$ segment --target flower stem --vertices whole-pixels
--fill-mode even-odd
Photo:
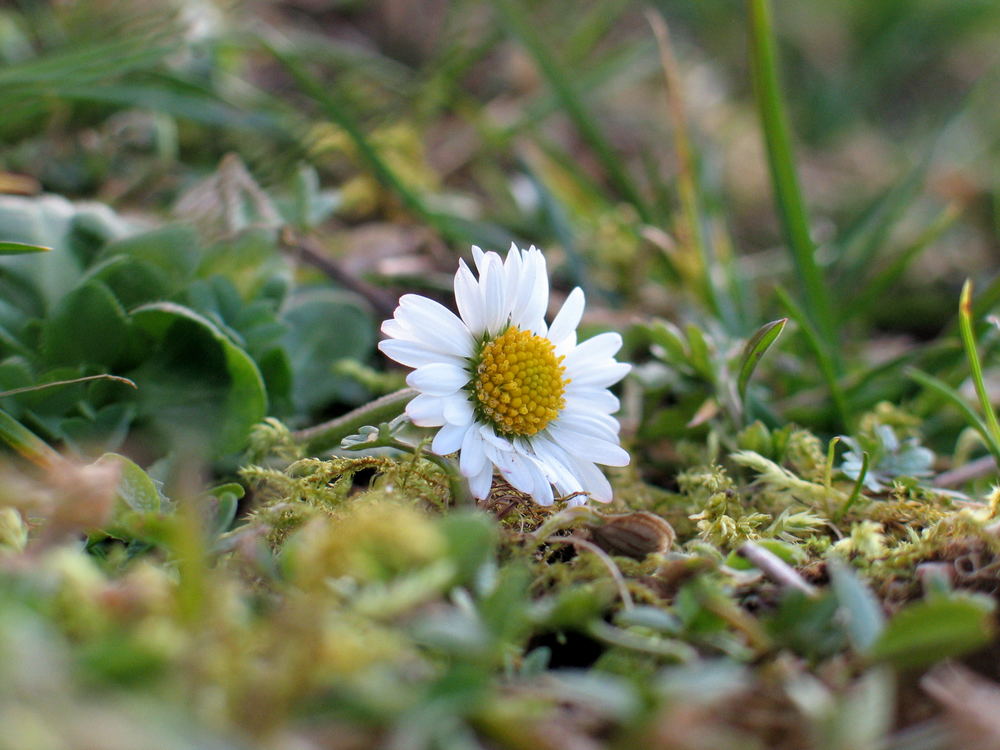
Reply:
[[[359,431],[361,427],[387,422],[402,413],[406,404],[417,394],[412,388],[405,388],[381,397],[344,415],[318,425],[295,432],[292,436],[296,443],[300,444],[307,455],[317,455],[326,453],[338,447],[343,439]]]

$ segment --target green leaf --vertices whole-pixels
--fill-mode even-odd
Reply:
[[[289,328],[283,340],[291,361],[294,376],[293,399],[298,409],[305,411],[315,411],[336,400],[358,402],[368,395],[357,381],[333,372],[335,363],[342,359],[364,360],[371,355],[374,345],[374,320],[352,294],[319,287],[294,296],[282,312],[282,317]]]
[[[621,627],[641,627],[670,635],[678,635],[682,628],[679,619],[668,610],[648,605],[640,605],[628,610],[623,610],[616,615],[615,623]]]
[[[208,495],[216,502],[213,515],[209,522],[208,537],[214,538],[229,530],[236,516],[240,500],[245,494],[245,488],[238,483],[230,482],[208,489]]]
[[[105,366],[111,369],[121,360],[129,337],[129,324],[125,311],[108,288],[100,281],[92,281],[84,284],[71,292],[58,304],[49,319],[45,321],[42,337],[42,352],[47,363],[51,365],[91,364]]]
[[[862,653],[868,652],[879,637],[885,626],[883,613],[878,600],[850,567],[838,560],[833,559],[828,562],[833,588],[839,602],[841,615],[844,619],[848,636],[855,649]]]
[[[200,260],[200,243],[197,235],[191,227],[184,225],[170,225],[112,242],[104,246],[98,255],[96,260],[101,261],[120,256],[140,261],[143,266],[155,272],[165,288],[167,294],[172,294],[178,290],[192,278]]]
[[[41,299],[47,309],[53,309],[70,291],[79,286],[84,269],[98,249],[108,241],[122,237],[131,232],[131,226],[102,204],[75,204],[60,196],[45,195],[34,198],[0,195],[0,234],[5,240],[55,248],[52,252],[0,256],[0,263],[6,273],[16,275],[33,295]]]
[[[663,320],[656,320],[648,328],[649,336],[653,343],[663,348],[666,361],[673,364],[687,364],[688,354],[683,334],[677,326],[671,322]]]
[[[276,232],[271,229],[262,228],[245,230],[234,238],[223,240],[204,249],[196,274],[199,278],[208,279],[215,277],[223,277],[236,288],[242,298],[247,300],[265,296],[275,299],[281,299],[290,282],[292,271],[288,260],[276,250],[277,244]]]
[[[780,335],[788,321],[788,318],[782,318],[766,324],[756,331],[747,342],[743,350],[738,378],[738,391],[741,401],[745,399],[747,385],[760,360]]]
[[[473,579],[483,564],[492,558],[496,542],[497,531],[492,519],[482,512],[461,512],[450,514],[441,519],[439,526],[445,538],[448,557],[463,582]]]
[[[889,661],[898,666],[916,668],[973,651],[985,645],[991,640],[994,631],[993,614],[995,606],[991,600],[965,595],[956,595],[950,598],[938,597],[909,605],[894,617],[868,653],[872,658]]]
[[[137,412],[135,404],[118,400],[93,411],[87,409],[84,415],[61,418],[57,425],[58,433],[69,447],[82,455],[86,455],[98,449],[109,451],[117,450],[124,443]]]
[[[167,281],[162,273],[148,262],[122,255],[117,255],[105,259],[90,267],[81,282],[97,281],[106,285],[125,309],[130,309],[146,303],[162,300],[171,296],[173,288]]]
[[[142,513],[157,513],[161,507],[162,496],[155,481],[139,466],[127,457],[114,453],[106,453],[96,463],[101,464],[111,464],[117,466],[120,473],[117,491],[117,500],[118,506],[114,514],[115,518],[128,511]]]
[[[50,252],[53,248],[45,246],[20,242],[4,241],[0,241],[0,255],[15,255],[46,252]]]
[[[701,328],[693,324],[688,324],[685,328],[689,351],[689,363],[697,372],[709,382],[715,382],[716,374],[711,355],[709,345]]]
[[[167,302],[144,305],[132,312],[132,320],[152,341],[153,353],[131,376],[139,387],[138,400],[142,414],[164,427],[173,439],[210,440],[212,453],[222,455],[238,451],[244,447],[250,429],[266,416],[267,397],[263,379],[253,359],[203,316],[183,306]]]

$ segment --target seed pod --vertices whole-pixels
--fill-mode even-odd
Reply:
[[[675,540],[675,533],[672,527],[665,519],[648,512],[640,511],[631,513],[604,517],[604,522],[599,525],[588,525],[593,541],[607,553],[626,556],[641,560],[650,554],[667,552]]]

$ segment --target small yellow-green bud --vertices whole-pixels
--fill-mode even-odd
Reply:
[[[750,425],[743,429],[737,436],[737,445],[742,450],[746,450],[755,452],[767,458],[774,458],[773,451],[772,437],[769,430],[760,420],[756,420]]]
[[[15,508],[5,507],[0,509],[0,552],[21,552],[26,547],[28,536],[28,529],[19,512]]]

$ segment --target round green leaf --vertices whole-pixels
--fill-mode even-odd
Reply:
[[[267,414],[267,397],[263,379],[253,359],[209,321],[188,308],[173,303],[161,302],[143,306],[133,311],[132,316],[135,325],[152,339],[153,352],[131,376],[138,386],[138,397],[141,413],[159,423],[175,439],[195,439],[206,443],[205,448],[217,456],[241,450],[253,425],[261,421]]]
[[[363,360],[371,355],[374,345],[374,321],[353,295],[330,289],[315,289],[295,296],[282,312],[282,317],[289,327],[284,339],[285,346],[290,355],[294,376],[293,399],[299,410],[314,411],[334,401],[358,402],[368,396],[356,381],[345,376],[334,374],[334,364],[343,359]]]
[[[71,291],[56,307],[51,316],[45,322],[42,337],[42,351],[47,363],[54,365],[92,364],[112,369],[124,354],[129,333],[129,325],[125,311],[108,288],[100,281],[90,281]]]

